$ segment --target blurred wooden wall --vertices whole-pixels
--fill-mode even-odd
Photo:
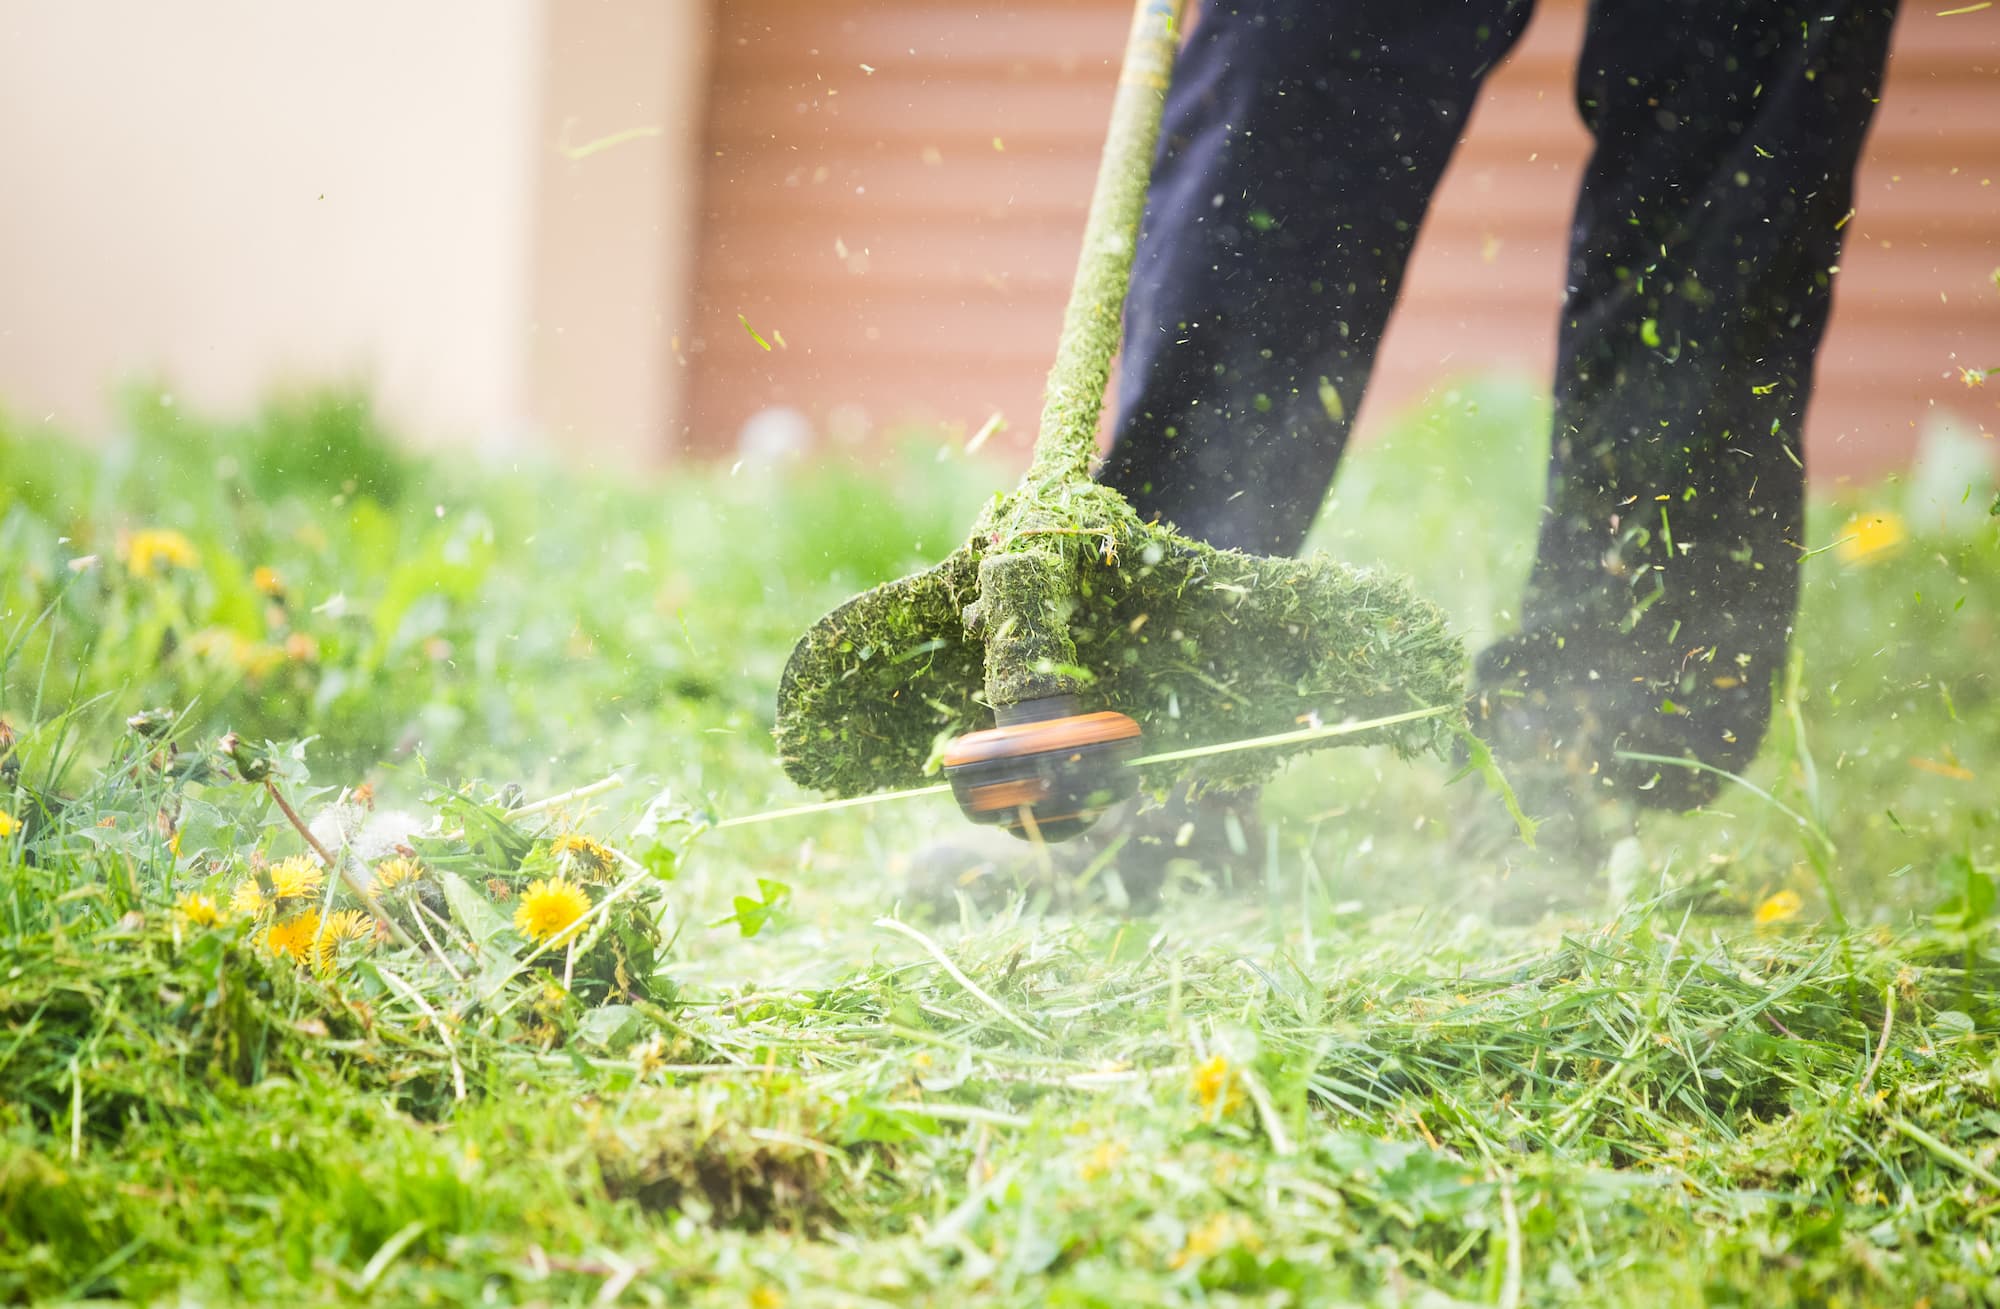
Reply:
[[[691,381],[681,424],[699,449],[726,450],[749,417],[782,405],[838,432],[925,418],[976,425],[1000,411],[1017,441],[1031,437],[1075,256],[1129,8],[1125,0],[1015,0],[988,8],[907,0],[718,0],[692,311],[672,350]],[[1940,17],[1934,5],[1907,5],[1863,175],[1807,439],[1817,475],[1875,472],[1905,458],[1929,415],[1947,409],[1989,435],[2000,430],[2000,378],[1974,389],[1960,371],[2000,365],[2000,8]],[[1587,142],[1573,108],[1571,77],[1583,22],[1583,0],[1544,0],[1522,44],[1493,78],[1431,213],[1361,421],[1364,432],[1450,378],[1493,370],[1545,377],[1551,368],[1567,226]]]

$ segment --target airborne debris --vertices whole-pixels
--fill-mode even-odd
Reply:
[[[1302,714],[1359,722],[1447,708],[1462,721],[1464,651],[1440,612],[1401,580],[1327,559],[1270,558],[1212,547],[1140,516],[1120,494],[1089,476],[1159,124],[1162,83],[1174,56],[1163,29],[1140,29],[1128,51],[1031,464],[1015,490],[988,503],[963,544],[937,567],[873,588],[827,614],[797,643],[780,680],[775,734],[788,775],[802,785],[844,797],[921,785],[941,740],[988,725],[995,707],[1069,695],[1136,718],[1156,755],[1288,732]],[[1155,787],[1189,775],[1217,785],[1244,785],[1266,777],[1285,754],[1324,745],[1387,742],[1405,754],[1446,748],[1456,724],[1430,716],[1259,752],[1156,760],[1141,776]],[[1319,399],[1332,417],[1345,411],[1331,381],[1322,380]]]
[[[1006,427],[1004,416],[998,411],[994,411],[966,443],[963,451],[967,454],[976,453],[994,435]]]

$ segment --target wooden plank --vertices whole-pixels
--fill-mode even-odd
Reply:
[[[729,0],[716,44],[696,323],[682,342],[695,390],[694,432],[725,448],[747,416],[776,403],[818,414],[858,406],[884,426],[914,416],[977,424],[996,406],[1008,413],[1016,441],[1030,433],[1074,261],[1127,10],[1124,0],[1029,0],[980,11],[906,0]],[[1958,380],[1958,367],[2000,365],[2000,292],[1989,280],[2000,255],[2000,12],[1953,20],[1906,8],[1887,92],[1862,174],[1806,444],[1817,475],[1844,476],[1905,459],[1923,422],[1947,408],[2000,428],[2000,385],[1975,393]],[[1363,434],[1446,379],[1493,367],[1542,376],[1550,369],[1570,216],[1589,143],[1576,115],[1572,82],[1583,0],[1544,0],[1522,44],[1492,79],[1424,230],[1362,419]],[[743,331],[736,314],[785,337],[790,349],[764,353]]]

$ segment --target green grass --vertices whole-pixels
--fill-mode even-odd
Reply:
[[[893,454],[782,469],[679,468],[653,486],[556,466],[481,469],[397,453],[355,397],[313,397],[231,427],[141,405],[126,441],[89,452],[0,423],[0,716],[15,735],[0,806],[21,827],[0,844],[0,1300],[146,1302],[1312,1304],[1985,1304],[2000,1298],[1999,688],[2000,528],[1985,450],[1938,444],[1912,476],[1818,505],[1804,548],[1831,546],[1856,511],[1896,513],[1909,539],[1872,558],[1810,557],[1797,660],[1759,767],[1704,813],[1650,819],[1616,889],[1578,887],[1576,910],[1526,927],[1495,923],[1510,863],[1450,853],[1479,795],[1435,769],[1339,750],[1296,763],[1267,797],[1274,829],[1263,886],[1232,890],[1181,877],[1155,916],[1044,916],[1032,902],[936,923],[897,901],[908,851],[962,828],[942,797],[716,832],[707,821],[801,801],[769,756],[772,686],[792,637],[847,593],[942,557],[1010,470],[916,437]],[[1351,462],[1321,524],[1321,545],[1409,572],[1476,638],[1504,627],[1535,522],[1542,410],[1532,392],[1491,382],[1451,393]],[[422,855],[426,877],[381,899],[397,928],[440,947],[333,941],[323,969],[272,955],[266,914],[203,927],[174,908],[195,893],[225,902],[264,865],[307,851],[276,795],[372,861],[395,839]],[[574,880],[596,908],[582,940],[539,948],[512,919],[532,883]],[[135,532],[178,531],[199,560],[136,576]],[[601,865],[557,841],[586,832],[630,858]],[[318,908],[356,903],[330,880]]]

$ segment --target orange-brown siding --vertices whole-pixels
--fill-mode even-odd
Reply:
[[[1074,260],[1129,6],[1122,0],[1012,0],[992,8],[898,0],[721,0],[718,10],[693,329],[677,345],[692,375],[690,426],[703,448],[726,448],[745,418],[769,406],[793,406],[820,420],[847,408],[878,425],[916,418],[978,424],[999,410],[1019,440],[1031,435]],[[1818,473],[1872,472],[1905,458],[1926,415],[1945,407],[2000,432],[2000,380],[1970,389],[1959,370],[2000,365],[2000,8],[1949,17],[1907,6],[1860,188],[1807,442]],[[1361,420],[1365,430],[1451,376],[1493,370],[1548,374],[1568,221],[1587,141],[1572,106],[1571,75],[1583,21],[1582,0],[1544,0],[1520,47],[1493,78],[1431,212]]]

